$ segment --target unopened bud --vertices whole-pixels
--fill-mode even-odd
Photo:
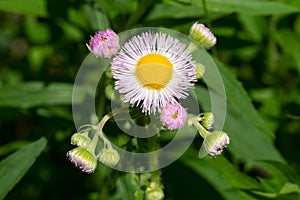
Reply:
[[[94,171],[96,168],[97,164],[97,160],[95,155],[87,149],[80,147],[79,147],[69,151],[67,154],[68,159],[77,167],[80,168],[83,172],[90,173],[94,172]]]
[[[160,189],[162,188],[157,186],[153,187],[151,187],[151,186],[147,188],[146,191],[146,200],[162,200],[164,197],[164,193],[162,189]]]
[[[194,23],[190,29],[189,36],[200,46],[206,49],[208,49],[215,45],[216,43],[216,38],[212,32],[211,32],[209,28],[206,27],[202,24],[198,24],[197,22],[195,23]]]
[[[214,131],[205,137],[201,148],[199,154],[200,159],[208,154],[214,157],[221,154],[223,150],[230,142],[230,140],[228,136],[225,132],[219,131]]]
[[[211,112],[207,112],[205,113],[204,113],[202,118],[201,123],[206,129],[211,129],[213,126],[214,122],[215,122],[213,113]]]
[[[90,51],[93,54],[97,57],[104,58],[110,58],[116,54],[119,48],[119,37],[115,32],[110,29],[105,30],[107,31],[101,31],[97,32],[90,40],[88,45],[87,43],[87,47]]]
[[[120,159],[118,152],[115,150],[110,148],[108,149],[105,148],[103,149],[99,152],[98,157],[99,161],[106,165],[110,166],[114,166],[117,165]]]
[[[80,147],[85,147],[89,144],[90,140],[91,139],[87,136],[80,133],[76,133],[72,135],[71,139],[71,143],[72,145],[76,145]]]

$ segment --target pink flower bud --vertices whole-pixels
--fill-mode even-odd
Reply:
[[[161,113],[161,121],[164,126],[171,130],[175,130],[180,128],[184,126],[186,124],[187,120],[187,113],[185,109],[178,103],[173,103],[175,104],[167,104],[163,109]]]
[[[116,54],[119,48],[119,38],[117,34],[113,31],[110,29],[105,30],[107,31],[100,31],[90,39],[89,44],[86,44],[91,53],[95,55],[97,57],[106,58],[110,58]]]

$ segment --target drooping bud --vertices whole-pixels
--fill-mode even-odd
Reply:
[[[116,54],[119,48],[119,37],[115,32],[110,29],[105,30],[107,31],[100,31],[98,32],[90,39],[89,44],[86,44],[87,47],[90,51],[93,54],[97,57],[106,58],[110,58]]]
[[[214,157],[221,154],[223,150],[230,142],[230,140],[228,136],[225,132],[219,131],[215,131],[213,132],[212,132],[205,137],[203,143],[199,152],[199,156],[200,158],[204,157],[208,154]]]
[[[200,46],[206,49],[208,49],[215,45],[216,43],[216,38],[212,32],[211,32],[209,28],[205,27],[206,26],[202,24],[198,24],[196,21],[191,27],[189,32],[189,36]]]
[[[120,159],[120,157],[117,151],[111,148],[105,148],[103,149],[99,152],[98,157],[99,161],[106,165],[110,166],[114,166],[117,165]]]
[[[212,128],[215,121],[214,116],[212,112],[206,112],[205,114],[204,112],[202,119],[201,118],[201,123],[206,129],[210,129]]]
[[[72,135],[71,139],[71,143],[72,145],[76,145],[80,147],[85,147],[89,144],[90,140],[91,139],[87,136],[81,133],[76,133]]]
[[[178,103],[173,103],[175,104],[167,104],[163,109],[161,113],[161,121],[164,126],[170,130],[174,130],[178,129],[182,127],[186,124],[187,120],[187,113],[185,109]]]
[[[97,164],[97,160],[95,155],[87,149],[85,148],[79,147],[69,151],[67,154],[68,159],[77,167],[81,169],[83,172],[90,173],[94,172],[94,171],[96,168]]]

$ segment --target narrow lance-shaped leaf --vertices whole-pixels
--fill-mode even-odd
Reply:
[[[261,131],[267,136],[272,138],[275,136],[270,129],[266,125],[252,104],[251,100],[247,94],[247,93],[240,83],[229,70],[225,68],[221,62],[214,58],[214,63],[216,64],[218,72],[221,74],[226,93],[226,97],[225,97],[228,103],[235,107],[235,110],[241,115],[247,119],[249,123],[250,123]],[[206,68],[206,72],[204,76],[204,79],[209,88],[210,88],[218,94],[223,96],[222,91],[220,85],[216,84],[215,78],[215,73],[216,73],[211,65],[211,61],[207,61],[203,60],[203,63]]]
[[[0,107],[15,107],[28,108],[36,106],[45,105],[69,105],[73,103],[77,103],[83,100],[88,89],[85,92],[83,88],[78,88],[75,96],[72,103],[72,96],[73,84],[63,83],[52,83],[46,86],[41,82],[35,82],[29,82],[13,85],[5,85],[0,88]]]
[[[269,1],[253,0],[225,0],[227,1],[221,0],[206,0],[207,7],[209,11],[215,12],[226,13],[237,13],[253,15],[265,15],[286,14],[298,12],[299,12],[299,9],[293,6],[288,5],[280,2]],[[201,7],[203,6],[202,1],[196,0],[192,0],[192,4]]]
[[[20,180],[28,170],[33,164],[38,156],[39,156],[44,148],[45,148],[47,141],[44,137],[43,137],[38,140],[32,143],[25,146],[16,152],[12,154],[0,162],[0,199],[3,199],[6,195]]]
[[[185,154],[181,159],[182,162],[189,167],[194,171],[205,179],[222,195],[224,199],[229,200],[241,200],[239,199],[248,200],[255,200],[255,199],[243,191],[244,189],[248,190],[257,189],[257,190],[261,187],[260,184],[253,179],[242,173],[235,167],[226,159],[224,157],[220,156],[214,159],[207,157],[203,159],[194,159],[197,155],[196,151],[191,150]]]

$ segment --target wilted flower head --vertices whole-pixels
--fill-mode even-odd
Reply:
[[[77,167],[81,169],[83,172],[90,173],[94,172],[94,171],[96,168],[97,164],[97,160],[95,155],[87,149],[82,147],[78,147],[69,151],[67,154],[68,159]]]
[[[178,103],[169,103],[171,104],[167,104],[163,109],[161,113],[161,121],[164,126],[171,130],[175,130],[180,128],[184,126],[186,124],[187,120],[187,113],[185,109]]]
[[[208,49],[215,45],[216,43],[216,38],[212,32],[211,32],[209,28],[205,27],[206,26],[202,24],[198,24],[197,22],[195,23],[194,23],[190,29],[189,34],[190,37],[200,46],[206,49]]]
[[[117,165],[120,159],[119,155],[117,151],[111,148],[107,149],[105,148],[103,149],[99,152],[98,157],[99,161],[106,165],[110,166],[114,166]]]
[[[124,94],[123,101],[142,108],[143,113],[154,113],[160,110],[169,103],[175,103],[179,99],[186,98],[188,89],[193,86],[196,79],[195,75],[196,71],[191,52],[187,50],[186,45],[175,38],[165,33],[144,32],[131,38],[130,40],[125,43],[119,52],[114,58],[111,64],[113,77],[116,79],[116,89],[119,93]]]
[[[87,43],[87,47],[90,51],[93,54],[97,57],[107,58],[111,58],[112,56],[116,54],[119,48],[119,37],[115,32],[110,29],[105,30],[107,31],[101,31],[97,32],[90,40],[88,45]]]
[[[214,157],[221,154],[224,148],[229,144],[230,140],[228,136],[225,132],[219,131],[211,132],[211,133],[205,137],[201,148],[199,154],[200,159],[208,154]]]

